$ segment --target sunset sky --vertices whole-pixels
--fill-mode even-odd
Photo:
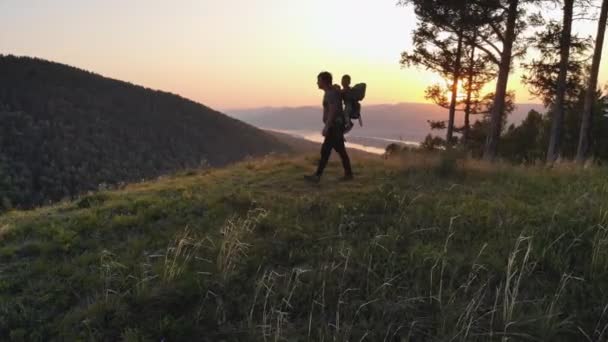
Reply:
[[[434,74],[414,69],[401,69],[398,62],[400,53],[411,46],[410,34],[417,22],[411,9],[395,6],[396,0],[316,0],[296,1],[274,0],[178,0],[174,1],[148,0],[0,0],[0,53],[34,56],[83,68],[110,77],[179,94],[218,109],[270,106],[292,106],[318,104],[320,95],[315,86],[317,72],[327,69],[337,76],[348,72],[355,82],[364,81],[369,84],[368,103],[424,102],[424,88],[440,80]],[[519,83],[520,76],[517,72],[511,76],[511,88],[517,89],[517,102],[536,102]],[[576,22],[576,31],[595,35],[595,22]],[[605,50],[600,79],[603,85],[608,82],[608,54]]]

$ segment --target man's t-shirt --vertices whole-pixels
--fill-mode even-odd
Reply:
[[[328,111],[330,105],[335,105],[337,111],[334,118],[334,124],[338,126],[344,125],[342,98],[340,91],[333,88],[326,91],[323,99],[324,119],[324,123],[327,119]]]

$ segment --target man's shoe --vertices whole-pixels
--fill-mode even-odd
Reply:
[[[341,178],[340,177],[340,181],[345,182],[352,181],[354,180],[354,176],[352,174],[350,175],[346,175]]]
[[[315,174],[311,175],[308,175],[304,176],[304,179],[309,182],[311,183],[315,183],[315,184],[320,182],[320,176],[319,176]]]

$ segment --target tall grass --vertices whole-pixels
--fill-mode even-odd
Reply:
[[[0,218],[0,227],[7,227],[0,238],[0,337],[4,340],[78,340],[333,341],[600,341],[608,339],[608,264],[607,243],[608,178],[600,168],[585,169],[499,166],[416,154],[398,160],[357,162],[358,181],[344,185],[324,181],[320,187],[311,187],[298,180],[311,164],[306,161],[250,161],[228,169],[189,174],[106,194],[103,203],[81,206],[76,203],[29,213],[11,213]],[[339,172],[339,165],[331,164],[330,174]]]

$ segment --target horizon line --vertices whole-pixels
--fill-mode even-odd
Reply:
[[[22,58],[40,61],[59,65],[85,72],[113,81],[125,83],[146,89],[165,93],[177,96],[222,113],[227,113],[231,111],[240,111],[266,109],[295,109],[302,108],[317,107],[317,104],[290,105],[282,106],[267,106],[263,105],[259,106],[243,107],[231,108],[220,106],[215,107],[206,104],[200,100],[188,97],[181,93],[166,89],[158,88],[135,81],[122,78],[123,77],[110,76],[89,68],[70,64],[61,61],[33,55],[19,54],[8,52],[0,52],[0,57],[7,58],[15,58],[20,59]],[[392,106],[405,104],[414,105],[435,105],[434,103],[428,102],[414,102],[402,101],[404,102],[382,103],[365,103],[365,106],[380,106],[387,105]],[[515,105],[544,105],[539,102],[522,102],[520,103],[515,103]]]
[[[278,106],[257,106],[247,107],[225,108],[218,108],[216,109],[222,112],[239,111],[254,110],[259,110],[263,109],[267,110],[284,109],[297,109],[315,107],[320,107],[320,105],[312,104],[306,104],[304,105]],[[404,102],[384,103],[364,103],[363,106],[380,106],[411,105],[424,105],[439,106],[435,104],[430,102],[414,102],[402,101]],[[516,102],[515,105],[535,105],[547,107],[543,104],[539,102]]]

